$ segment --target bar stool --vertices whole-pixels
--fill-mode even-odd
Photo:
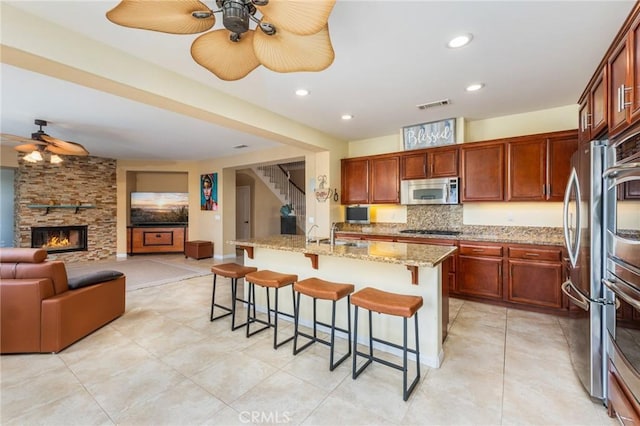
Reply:
[[[316,278],[310,278],[296,282],[293,287],[297,295],[295,314],[295,324],[293,354],[296,355],[317,341],[330,347],[330,351],[329,370],[331,371],[351,355],[351,333],[350,296],[354,291],[354,285],[350,284],[335,283],[326,281]],[[313,298],[313,336],[299,331],[300,294],[303,294]],[[316,317],[316,303],[317,299],[332,301],[332,316],[331,325],[318,321]],[[348,334],[348,353],[344,355],[334,364],[334,353],[335,331],[337,330]],[[336,302],[346,296],[347,298],[347,304],[348,330],[335,327],[336,307]],[[331,334],[330,341],[323,340],[317,336],[317,324],[331,328]],[[299,348],[297,347],[298,335],[311,339]]]
[[[354,325],[353,373],[351,378],[356,379],[361,372],[374,361],[399,370],[403,371],[403,399],[406,401],[418,382],[420,375],[419,343],[418,336],[418,310],[423,304],[423,297],[417,296],[396,294],[367,287],[353,294],[350,302],[355,306]],[[372,330],[372,311],[384,314],[403,317],[403,346],[373,337]],[[358,313],[358,307],[368,310],[369,322],[369,354],[357,352]],[[403,364],[399,365],[373,356],[373,341],[399,349],[403,350]],[[407,388],[407,352],[416,354],[416,376],[411,385]],[[407,319],[413,316],[415,321],[415,349],[409,349],[407,342]],[[356,363],[358,354],[368,360],[356,371]]]
[[[234,263],[226,263],[211,266],[211,272],[213,272],[213,288],[210,321],[214,321],[221,318],[232,315],[231,328],[232,331],[246,325],[246,322],[237,326],[235,324],[236,301],[240,301],[246,304],[246,300],[237,297],[237,280],[245,277],[246,274],[257,271],[257,267],[250,267],[241,265]],[[231,279],[231,301],[232,299],[231,307],[224,306],[216,303],[215,301],[216,289],[216,279],[218,275]],[[225,311],[226,313],[214,317],[214,307],[217,307]]]
[[[260,270],[245,275],[245,280],[248,284],[248,303],[246,329],[246,337],[249,337],[270,327],[274,327],[274,333],[273,348],[276,349],[280,346],[292,340],[294,335],[280,342],[277,341],[278,321],[278,316],[283,315],[294,319],[294,315],[278,311],[278,297],[279,289],[287,286],[291,286],[292,292],[292,299],[294,312],[296,307],[294,290],[292,284],[298,280],[298,276],[294,274],[287,274],[266,270]],[[267,301],[267,321],[257,318],[255,307],[255,284],[265,288]],[[270,309],[269,288],[275,288],[275,305],[274,309]],[[255,322],[266,325],[258,330],[250,331],[250,325]],[[274,312],[274,324],[271,323],[271,312]],[[250,307],[253,307],[253,316],[251,316],[251,312]]]

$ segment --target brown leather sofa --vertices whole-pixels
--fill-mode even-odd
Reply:
[[[47,252],[43,249],[15,248],[0,248],[0,353],[58,352],[122,315],[125,309],[125,276],[98,283],[86,283],[84,287],[70,289],[64,261],[47,261]]]

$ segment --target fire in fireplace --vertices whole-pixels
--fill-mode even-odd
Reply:
[[[87,251],[87,225],[82,226],[65,226],[31,227],[31,246],[34,248],[44,248],[51,253],[58,252]]]

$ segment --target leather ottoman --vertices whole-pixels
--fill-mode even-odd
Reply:
[[[209,258],[213,257],[213,243],[210,241],[194,240],[196,241],[189,241],[185,242],[185,258],[189,257],[199,260],[197,259]]]

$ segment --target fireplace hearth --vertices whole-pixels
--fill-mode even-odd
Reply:
[[[87,225],[82,226],[61,226],[31,227],[31,248],[45,248],[50,253],[56,253],[78,251],[87,251]]]

